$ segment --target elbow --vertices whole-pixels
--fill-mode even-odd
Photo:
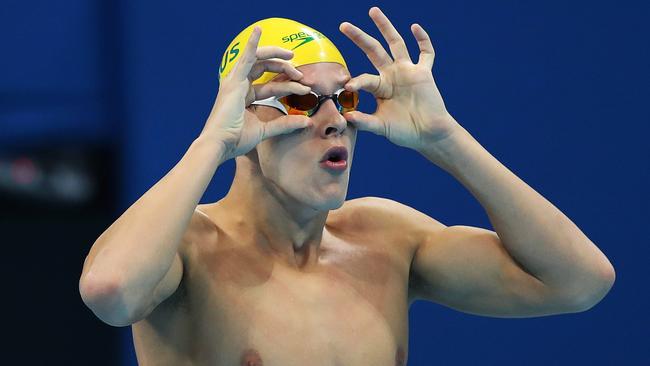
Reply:
[[[612,265],[608,262],[607,264],[602,266],[597,273],[593,275],[592,279],[587,286],[583,286],[581,291],[578,296],[575,296],[572,303],[573,307],[573,312],[583,312],[589,310],[599,303],[609,292],[615,283],[616,277],[615,271]]]
[[[101,320],[107,324],[117,327],[121,327],[130,325],[137,321],[137,317],[132,309],[127,303],[125,293],[125,287],[123,281],[117,276],[102,278],[98,276],[94,276],[92,272],[83,274],[79,282],[79,291],[84,304]]]

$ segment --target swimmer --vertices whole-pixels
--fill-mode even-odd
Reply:
[[[272,18],[259,21],[242,31],[226,49],[220,67],[220,90],[205,126],[177,164],[130,207],[96,240],[86,259],[80,281],[81,298],[100,320],[114,326],[132,326],[137,357],[140,365],[303,366],[404,366],[408,357],[408,309],[413,300],[431,301],[465,313],[501,318],[530,317],[585,311],[599,302],[612,287],[616,273],[605,255],[570,219],[492,156],[449,114],[433,78],[434,48],[423,27],[414,23],[410,29],[419,47],[418,60],[411,60],[403,39],[379,8],[368,11],[390,49],[351,23],[343,22],[339,28],[369,59],[377,71],[352,77],[340,52],[324,34],[289,19]],[[372,197],[345,200],[358,131],[369,131],[416,152],[457,179],[481,203],[496,231],[463,225],[447,226],[414,208],[386,198]],[[226,196],[214,203],[198,204],[215,172],[228,158],[236,161],[236,175]],[[377,99],[377,109],[369,114],[359,110],[359,91]]]

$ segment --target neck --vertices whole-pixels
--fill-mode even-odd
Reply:
[[[305,267],[317,263],[325,224],[329,211],[319,211],[289,196],[272,182],[267,179],[262,175],[258,165],[251,161],[246,157],[238,159],[236,172],[230,190],[220,203],[229,217],[236,218],[241,229],[247,232],[255,232],[255,245],[269,251],[272,255],[291,267]]]

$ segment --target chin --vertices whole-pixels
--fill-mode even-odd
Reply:
[[[345,197],[341,197],[343,198],[328,201],[323,207],[323,211],[335,210],[339,208],[343,205],[345,201]]]
[[[340,208],[344,204],[347,192],[343,192],[342,194],[338,194],[329,196],[325,196],[317,202],[313,202],[311,206],[320,211],[325,211],[334,210]]]
[[[338,209],[344,204],[347,194],[347,182],[333,183],[318,186],[317,183],[306,183],[298,185],[295,180],[289,185],[279,186],[282,191],[294,200],[311,208],[317,211],[326,211]],[[309,187],[306,191],[303,187]]]
[[[320,212],[334,210],[340,208],[344,203],[347,192],[328,192],[330,193],[322,192],[317,192],[319,193],[305,195],[297,194],[292,196],[294,199],[311,208],[316,211]]]

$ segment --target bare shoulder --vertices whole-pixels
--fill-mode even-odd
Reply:
[[[394,235],[415,245],[428,233],[436,229],[442,229],[446,226],[437,220],[407,205],[391,199],[373,196],[367,196],[346,201],[341,208],[331,211],[334,221],[345,221],[347,225],[351,225],[358,229],[365,230],[372,230],[383,235]]]
[[[214,204],[199,204],[195,209],[191,219],[191,224],[192,228],[200,231],[203,230],[212,231],[216,230],[217,226],[213,218],[211,213],[214,209]]]
[[[164,301],[154,312],[158,314],[167,311],[175,311],[177,307],[183,300],[186,288],[187,276],[187,272],[192,270],[194,259],[207,247],[206,243],[216,243],[218,230],[214,222],[206,212],[206,208],[199,205],[194,211],[182,237],[180,245],[177,252],[180,260],[180,267],[182,272],[180,282],[175,292]]]
[[[195,209],[189,223],[183,238],[183,246],[205,242],[216,243],[218,228],[213,216],[213,206],[207,204],[205,205],[198,205]]]

